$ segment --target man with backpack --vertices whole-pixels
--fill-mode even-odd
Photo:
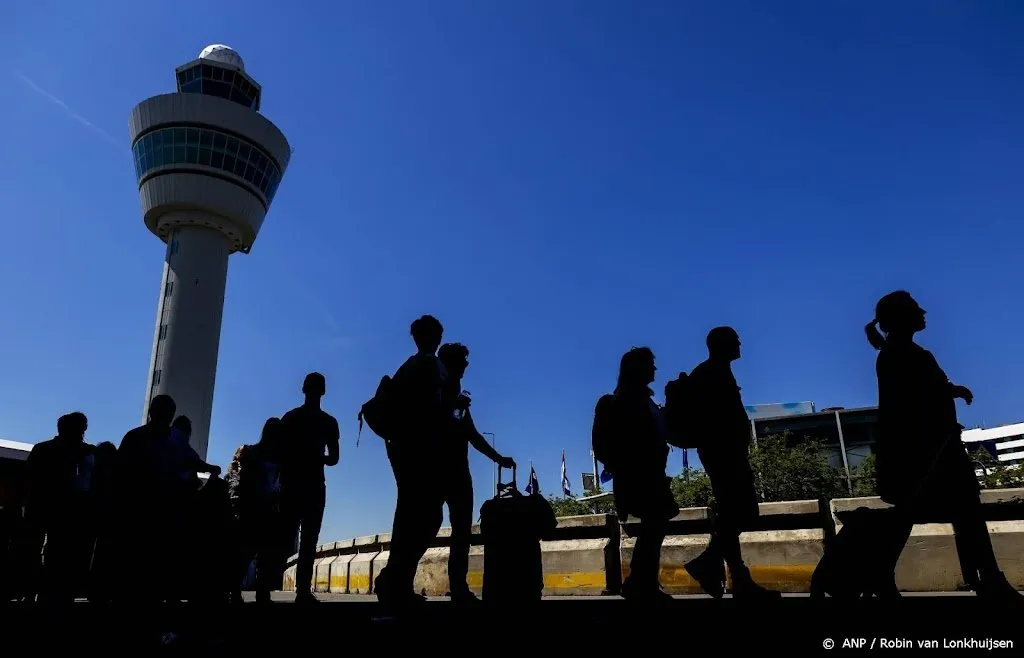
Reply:
[[[468,451],[470,445],[503,468],[515,468],[515,461],[498,453],[484,438],[475,427],[470,411],[470,399],[462,392],[461,382],[469,363],[468,358],[469,350],[460,343],[441,345],[437,355],[448,375],[445,386],[445,398],[452,410],[449,419],[449,426],[442,438],[439,478],[441,495],[438,501],[448,506],[451,529],[451,545],[448,568],[450,596],[454,603],[471,603],[477,601],[467,582],[473,511],[473,490]],[[427,534],[436,535],[437,527]]]
[[[296,572],[296,603],[317,603],[312,593],[313,563],[326,501],[325,467],[338,464],[340,449],[340,431],[336,418],[321,409],[321,399],[326,392],[326,380],[322,374],[315,372],[305,376],[302,389],[305,399],[302,405],[287,412],[281,419],[281,432],[284,458],[281,464],[281,500],[283,519],[288,537],[292,541],[299,534],[299,548]]]
[[[754,582],[742,557],[739,538],[741,533],[752,526],[759,514],[759,503],[752,470],[749,462],[750,426],[738,385],[731,369],[731,363],[740,358],[740,340],[735,330],[729,327],[717,327],[709,332],[706,342],[710,357],[695,368],[686,379],[685,422],[692,431],[701,462],[710,479],[715,500],[714,527],[709,545],[702,554],[685,565],[687,571],[707,593],[718,599],[724,594],[725,572],[723,562],[729,566],[733,596],[737,598],[775,598],[782,594],[763,588]],[[677,418],[671,426],[677,427],[682,424]],[[678,407],[669,413],[676,414]]]
[[[417,351],[405,361],[392,378],[383,378],[375,396],[362,407],[360,418],[365,417],[372,430],[383,439],[396,481],[397,498],[393,524],[391,548],[388,564],[375,579],[374,590],[382,602],[399,605],[422,602],[424,598],[413,591],[413,582],[418,562],[429,546],[443,518],[441,491],[433,480],[440,462],[440,446],[450,409],[445,403],[443,392],[447,374],[436,353],[443,337],[443,326],[434,316],[425,315],[412,322],[410,329]]]

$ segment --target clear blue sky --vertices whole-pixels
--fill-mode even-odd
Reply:
[[[342,463],[331,471],[323,540],[389,529],[395,488],[380,440],[366,432],[356,450],[356,409],[412,350],[408,322],[429,311],[472,350],[468,379],[478,423],[522,464],[535,463],[544,492],[558,491],[559,455],[565,448],[575,488],[588,465],[589,432],[594,400],[613,386],[619,355],[634,344],[651,345],[661,369],[658,383],[704,358],[703,336],[714,324],[733,324],[742,335],[746,357],[735,366],[747,404],[805,400],[850,407],[875,403],[874,356],[861,331],[881,293],[908,287],[930,311],[931,328],[922,337],[955,380],[974,388],[976,404],[962,412],[966,424],[1020,421],[1024,360],[1021,248],[1024,153],[1024,11],[1014,2],[607,2],[603,1],[429,2],[114,2],[71,3],[43,0],[0,7],[0,121],[6,130],[0,168],[0,300],[0,437],[32,442],[52,437],[56,416],[78,408],[90,415],[89,441],[117,440],[140,420],[164,248],[143,226],[129,150],[126,118],[135,102],[174,89],[173,69],[213,42],[233,45],[264,88],[263,113],[283,129],[296,151],[253,252],[231,259],[211,439],[211,460],[225,465],[237,444],[254,441],[264,420],[299,403],[302,376],[315,368],[329,378],[325,406],[343,426]],[[478,504],[491,487],[488,461],[473,456]]]

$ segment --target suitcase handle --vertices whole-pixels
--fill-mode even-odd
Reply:
[[[511,467],[512,475],[512,480],[508,483],[502,483],[502,471],[505,470],[502,466],[498,465],[497,486],[497,495],[501,495],[504,492],[518,491],[517,486],[517,475],[516,466]]]

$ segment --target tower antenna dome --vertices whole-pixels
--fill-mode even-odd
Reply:
[[[199,55],[199,59],[205,59],[220,63],[244,71],[244,63],[239,53],[229,46],[221,44],[213,44],[204,48]]]

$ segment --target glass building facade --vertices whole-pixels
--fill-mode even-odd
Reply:
[[[177,72],[178,91],[184,93],[195,93],[215,96],[226,99],[254,110],[259,110],[261,91],[259,85],[241,72],[208,64],[198,63],[190,67]]]
[[[200,165],[213,168],[240,177],[260,190],[266,198],[268,206],[273,199],[281,178],[280,169],[264,151],[248,141],[213,129],[183,126],[160,128],[145,134],[136,141],[133,147],[136,174],[139,184],[153,170],[159,167],[181,165]]]

